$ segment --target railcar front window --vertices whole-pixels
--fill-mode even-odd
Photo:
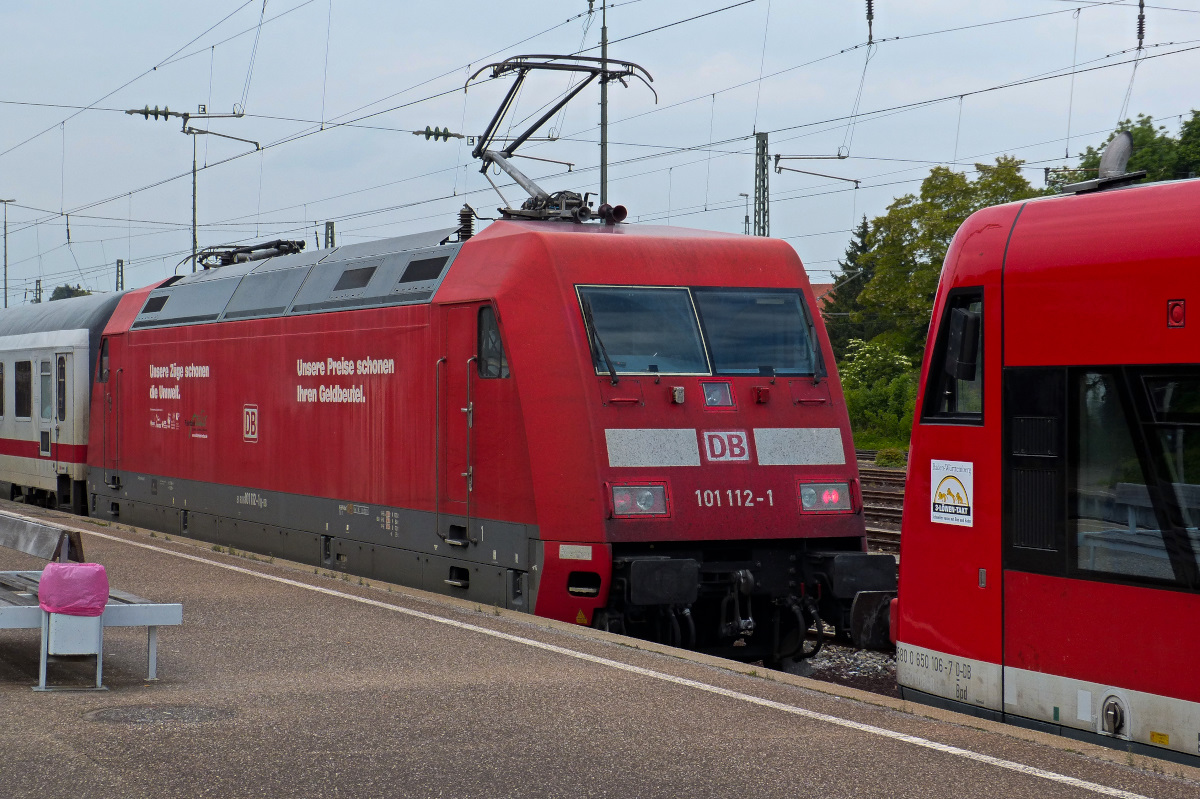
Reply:
[[[578,291],[585,320],[589,328],[592,361],[597,374],[607,374],[611,369],[619,374],[709,374],[710,370],[690,292],[684,288],[579,287]]]
[[[812,375],[816,368],[813,334],[801,304],[801,296],[793,291],[718,289],[698,289],[694,292],[713,362],[714,372],[718,374],[783,375]]]

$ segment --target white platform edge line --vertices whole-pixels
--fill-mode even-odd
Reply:
[[[72,528],[82,533],[124,544],[335,597],[344,599],[507,641],[729,698],[861,732],[910,744],[981,763],[1107,796],[1123,799],[1151,799],[1146,796],[1057,773],[888,729],[818,712],[693,680],[486,628],[433,614],[261,572],[246,568],[82,528]]]

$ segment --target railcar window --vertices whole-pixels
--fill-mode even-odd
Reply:
[[[610,363],[617,374],[711,374],[690,292],[685,288],[607,287],[578,287],[581,306],[589,332],[593,364],[597,374],[608,374]]]
[[[169,298],[169,295],[159,295],[161,296],[152,297],[147,300],[141,313],[156,313],[162,310]]]
[[[408,264],[399,282],[403,283],[433,280],[440,276],[442,270],[448,258],[446,255],[440,257],[415,260]]]
[[[60,422],[66,420],[66,363],[64,355],[57,358],[57,417]]]
[[[53,414],[53,383],[51,365],[50,361],[41,361],[39,373],[40,381],[40,418],[48,420],[52,418]]]
[[[478,319],[478,334],[477,363],[478,375],[482,378],[506,378],[510,376],[509,368],[494,309],[489,305],[480,308]]]
[[[983,424],[983,379],[984,371],[983,294],[982,289],[953,290],[947,300],[940,324],[926,383],[922,421],[943,423]]]
[[[793,291],[720,289],[697,289],[693,290],[712,360],[714,372],[718,374],[811,375],[816,371],[816,358],[811,326],[803,309],[801,295]]]
[[[4,375],[5,369],[3,363],[0,363],[0,419],[6,415],[6,400]]]
[[[1074,511],[1070,521],[1074,529],[1078,568],[1089,571],[1173,581],[1175,574],[1128,420],[1129,412],[1121,398],[1117,379],[1110,373],[1084,372],[1075,376],[1075,430],[1077,441],[1074,468]]]
[[[1200,377],[1193,375],[1155,376],[1144,377],[1143,384],[1150,402],[1153,427],[1147,435],[1154,459],[1160,466],[1171,486],[1171,491],[1186,540],[1180,549],[1191,549],[1179,554],[1195,563],[1200,563]]]
[[[345,270],[340,277],[333,289],[334,292],[362,288],[368,285],[378,266],[365,267]]]
[[[32,415],[32,361],[18,361],[15,365],[15,417],[25,419],[30,419]]]

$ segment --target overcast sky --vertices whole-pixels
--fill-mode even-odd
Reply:
[[[172,274],[191,248],[191,155],[195,137],[199,162],[200,246],[283,237],[313,239],[314,230],[335,219],[340,244],[452,226],[464,201],[489,216],[500,203],[462,141],[431,142],[410,132],[434,126],[480,134],[509,86],[509,78],[460,89],[470,71],[513,54],[574,52],[598,45],[601,25],[584,0],[459,0],[453,4],[356,0],[267,0],[215,0],[205,3],[3,1],[0,20],[0,199],[15,199],[8,209],[9,304],[26,302],[38,278],[47,291],[64,282],[111,291],[116,258],[126,258],[126,287],[141,286]],[[1102,142],[1125,105],[1137,39],[1137,2],[875,0],[874,47],[868,48],[865,3],[782,0],[611,0],[608,18],[611,57],[637,62],[653,76],[658,99],[639,82],[610,90],[610,201],[628,206],[631,222],[740,232],[753,178],[754,131],[768,131],[771,155],[850,155],[846,159],[791,162],[797,168],[852,179],[860,184],[789,172],[771,174],[770,232],[795,246],[815,282],[824,281],[845,249],[855,217],[879,215],[895,197],[915,190],[932,165],[959,162],[961,170],[1005,152],[1027,160],[1030,180],[1042,185],[1042,167],[1069,164],[1086,145]],[[1181,118],[1200,105],[1200,0],[1165,0],[1148,6],[1145,46],[1128,101],[1128,116],[1148,112],[1176,133]],[[559,140],[528,142],[520,153],[573,163],[573,167],[522,159],[517,164],[549,190],[598,191],[599,91],[590,86],[548,127]],[[246,112],[242,118],[192,123],[263,145],[180,133],[180,120],[148,121],[121,111],[150,105],[192,112],[203,102],[211,113]],[[516,106],[518,122],[567,88],[567,75],[532,75]],[[514,203],[522,192],[500,185]]]

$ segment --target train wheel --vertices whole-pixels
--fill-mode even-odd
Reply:
[[[776,631],[775,655],[765,659],[765,664],[770,668],[805,677],[813,671],[808,661],[819,652],[823,643],[824,629],[815,605],[811,600],[806,600],[803,606],[797,601],[775,607],[774,622]],[[814,641],[808,644],[809,627],[813,627]]]

